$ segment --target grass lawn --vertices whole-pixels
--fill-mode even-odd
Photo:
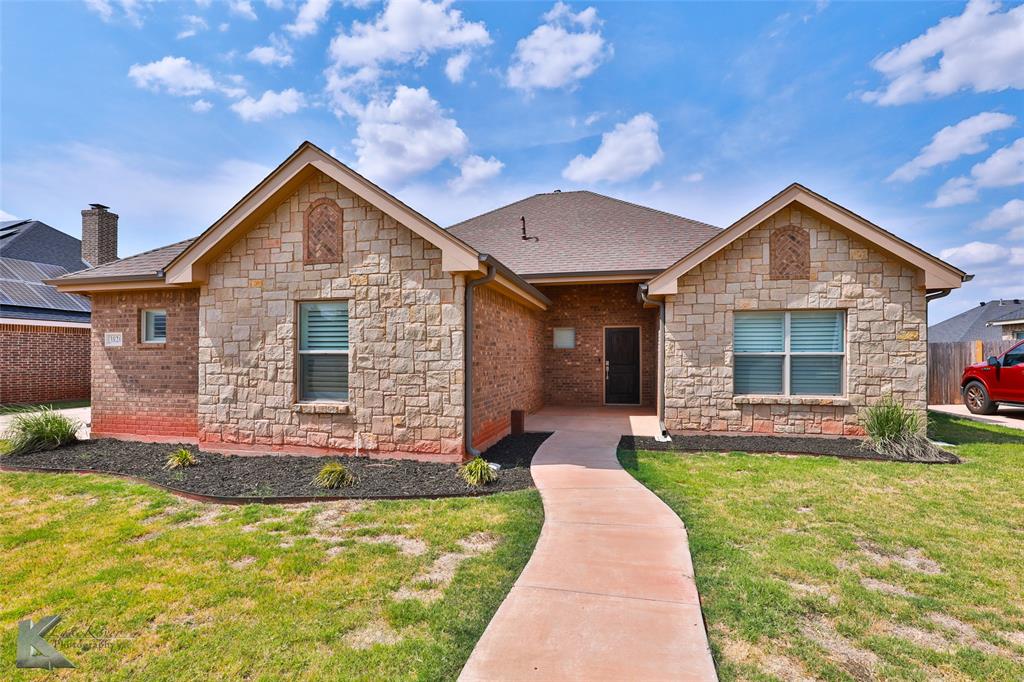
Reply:
[[[1024,432],[932,414],[931,437],[956,444],[963,465],[926,465],[848,461],[823,457],[754,456],[742,453],[692,455],[619,452],[625,466],[678,512],[686,523],[711,643],[723,680],[877,679],[926,680],[941,679],[1024,680]]]
[[[532,490],[480,498],[433,501],[338,502],[306,505],[225,507],[192,503],[146,486],[98,476],[0,473],[0,663],[0,680],[37,680],[44,672],[14,669],[16,621],[59,613],[64,619],[46,638],[79,668],[54,675],[78,679],[127,680],[197,679],[410,680],[453,679],[532,552],[543,519],[539,495]]]

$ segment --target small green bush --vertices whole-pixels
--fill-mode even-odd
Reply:
[[[926,435],[926,424],[917,412],[910,411],[890,396],[886,396],[877,403],[866,408],[861,414],[861,420],[869,439],[869,444],[871,449],[894,460],[924,462],[948,461],[949,455],[929,441]]]
[[[459,468],[459,473],[469,486],[478,487],[492,483],[498,479],[498,473],[490,467],[489,463],[481,457],[477,456]]]
[[[163,468],[169,470],[190,467],[197,465],[199,461],[191,451],[183,447],[170,454]]]
[[[52,449],[77,441],[76,431],[81,427],[80,423],[48,408],[37,411],[20,413],[15,415],[12,422],[4,436],[8,443],[9,447],[5,454],[19,454]]]
[[[334,489],[351,486],[358,480],[344,465],[339,462],[330,462],[324,465],[312,482],[314,486],[326,489]]]

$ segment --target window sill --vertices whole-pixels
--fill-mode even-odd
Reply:
[[[776,395],[734,395],[733,400],[734,404],[741,405],[805,405],[828,406],[847,406],[851,404],[849,399],[841,396],[798,396]]]
[[[348,402],[299,402],[292,405],[292,411],[297,413],[308,414],[349,414],[350,407]]]

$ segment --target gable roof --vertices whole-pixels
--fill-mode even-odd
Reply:
[[[175,257],[166,269],[166,281],[171,284],[188,284],[205,279],[205,265],[230,244],[247,231],[273,206],[290,194],[316,171],[323,173],[441,250],[443,271],[480,271],[479,253],[471,247],[310,142],[304,141],[294,152],[226,213]]]
[[[81,241],[37,220],[25,219],[0,222],[0,317],[18,319],[88,322],[90,317],[90,302],[88,298],[74,294],[61,292],[47,282],[51,279],[89,266],[81,259]]]
[[[3,257],[61,266],[65,272],[73,272],[90,266],[81,259],[81,241],[40,221],[32,219],[18,220],[0,222],[0,251]]]
[[[928,342],[935,343],[970,341],[978,340],[987,341],[995,341],[1002,338],[1002,331],[991,324],[1004,318],[1011,319],[1015,315],[1019,318],[1024,317],[1024,305],[1018,300],[994,300],[982,303],[944,321],[928,326]]]
[[[110,282],[120,282],[134,280],[163,280],[165,268],[195,240],[187,239],[179,242],[147,251],[128,257],[59,277],[52,282],[61,286],[74,285],[81,285]]]
[[[794,183],[789,186],[659,274],[648,282],[649,293],[655,295],[676,294],[678,278],[711,257],[779,211],[794,202],[799,203],[883,250],[925,271],[925,285],[928,290],[959,288],[962,282],[972,278],[963,271],[930,254],[798,183]]]
[[[1014,324],[1024,324],[1024,306],[1019,299],[1014,299],[1013,303],[1016,307],[1006,314],[996,318],[987,324],[987,326],[1000,326]]]
[[[720,232],[720,228],[590,191],[560,191],[535,195],[450,226],[448,231],[483,252],[492,254],[521,276],[528,277],[580,274],[640,273],[649,276],[669,266]],[[523,240],[521,217],[525,217],[527,235],[536,239]]]

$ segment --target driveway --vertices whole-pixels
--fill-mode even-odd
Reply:
[[[89,426],[91,422],[91,407],[79,407],[55,410],[57,412],[66,416],[71,419],[78,421],[81,425],[77,433],[78,438],[86,440],[89,436]],[[11,414],[0,414],[0,434],[6,432],[15,415]]]
[[[615,455],[620,434],[654,435],[658,421],[651,415],[635,415],[635,410],[547,408],[528,418],[528,429],[556,431],[537,452],[530,468],[544,503],[545,521],[539,541],[528,564],[482,636],[462,672],[459,680],[717,680],[705,630],[684,525],[668,506],[621,468]]]
[[[1024,407],[1018,407],[1000,406],[995,415],[976,415],[969,412],[965,405],[959,404],[950,404],[948,405],[930,405],[927,409],[957,417],[969,419],[980,422],[1024,430]]]

